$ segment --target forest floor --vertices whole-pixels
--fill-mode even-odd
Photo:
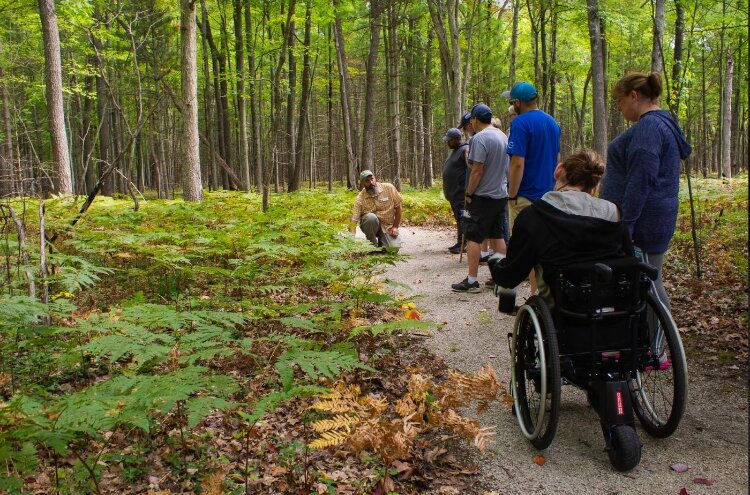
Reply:
[[[686,411],[678,430],[668,439],[652,439],[638,425],[637,432],[643,443],[641,464],[629,473],[618,473],[612,468],[604,451],[604,442],[596,413],[588,406],[584,392],[570,386],[563,387],[560,422],[554,442],[544,452],[538,452],[522,435],[508,404],[497,402],[480,418],[482,426],[495,426],[496,435],[490,446],[471,460],[476,466],[476,472],[460,491],[441,491],[437,493],[495,494],[691,494],[746,494],[748,485],[748,394],[746,380],[746,332],[743,350],[732,354],[735,359],[717,359],[717,353],[704,353],[706,346],[721,346],[721,334],[715,339],[686,339],[685,344],[689,370],[688,401]],[[488,363],[496,370],[500,383],[508,387],[510,376],[507,334],[512,330],[513,317],[497,312],[497,299],[488,287],[478,294],[453,293],[449,285],[466,277],[466,259],[448,253],[446,248],[452,243],[453,231],[414,227],[403,227],[403,259],[387,270],[384,276],[408,287],[396,289],[398,295],[412,298],[424,319],[440,323],[441,327],[416,345],[425,347],[452,368],[464,372],[475,372]],[[694,326],[692,321],[681,322],[679,302],[674,316],[679,327]],[[526,282],[519,292],[519,302],[529,296]],[[687,464],[687,472],[678,472],[671,467],[676,464]],[[481,266],[480,282],[489,278],[489,270]],[[716,321],[710,314],[703,320]]]

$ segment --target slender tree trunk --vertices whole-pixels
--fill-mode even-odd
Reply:
[[[329,22],[327,32],[327,47],[328,51],[327,76],[327,121],[329,129],[333,129],[333,61],[331,40],[332,38],[332,25],[334,24]],[[328,145],[327,176],[327,189],[329,193],[332,192],[333,184],[333,132],[327,132],[328,139],[327,144]]]
[[[443,102],[444,108],[445,127],[452,126],[454,122],[458,122],[462,114],[456,114],[452,103],[454,100],[453,93],[458,90],[452,84],[451,72],[453,64],[447,36],[445,30],[444,24],[445,10],[440,0],[428,0],[428,4],[434,30],[437,37],[441,63],[441,84],[444,96]]]
[[[398,28],[396,12],[396,6],[392,4],[389,8],[389,17],[388,28],[389,34],[388,39],[389,43],[388,47],[389,83],[391,114],[392,122],[391,120],[392,137],[391,141],[394,162],[393,181],[394,186],[400,191],[401,185],[401,138],[400,95],[399,72],[400,61],[399,50]]]
[[[347,173],[348,187],[353,188],[358,188],[357,174],[360,170],[354,146],[351,117],[348,66],[342,29],[342,24],[339,0],[334,0],[335,15],[334,24],[334,38],[336,46],[340,85],[340,93],[345,142],[347,153]]]
[[[61,58],[59,33],[54,0],[38,0],[42,27],[42,35],[44,43],[46,79],[46,95],[52,152],[55,169],[54,185],[57,194],[72,194],[73,189],[69,150],[65,125]]]
[[[558,23],[558,8],[556,4],[552,4],[551,40],[549,74],[549,88],[547,109],[547,113],[553,117],[555,117],[556,108],[557,74],[555,69],[557,60],[557,45]]]
[[[202,201],[202,184],[201,177],[198,120],[198,97],[196,51],[197,30],[196,23],[196,8],[194,0],[181,0],[181,68],[183,115],[183,137],[182,147],[184,156],[182,166],[183,197],[185,201],[198,202]]]
[[[720,150],[721,156],[720,161],[721,165],[722,175],[727,178],[732,178],[731,156],[732,134],[731,130],[732,100],[732,90],[734,62],[731,47],[726,51],[726,65],[725,82],[723,90],[721,142]]]
[[[603,48],[604,42],[600,29],[599,9],[598,0],[587,0],[588,22],[591,51],[593,90],[593,114],[594,140],[593,147],[602,157],[606,157],[607,141],[607,112],[606,96],[607,92],[604,68],[604,52]]]
[[[674,64],[672,68],[672,83],[673,91],[669,92],[667,96],[672,115],[675,119],[679,119],[679,110],[682,87],[682,72],[683,50],[684,28],[684,8],[681,0],[675,0],[675,9],[676,13],[675,24],[674,53]]]
[[[654,2],[653,6],[653,35],[651,61],[651,71],[656,72],[663,73],[664,69],[664,63],[662,49],[662,43],[665,20],[665,0],[651,0]]]
[[[511,47],[509,61],[509,67],[508,88],[510,88],[516,81],[517,48],[520,5],[521,0],[512,0],[513,16],[512,21]]]
[[[289,27],[292,32],[290,36],[287,50],[288,54],[288,62],[287,79],[288,83],[286,115],[286,125],[287,161],[286,174],[288,177],[288,185],[290,185],[294,174],[294,161],[296,154],[296,140],[297,134],[294,116],[296,108],[297,76],[297,60],[294,51],[296,36],[296,26],[293,20]]]
[[[258,100],[256,61],[254,35],[252,27],[252,18],[250,10],[250,0],[245,0],[245,9],[244,11],[247,34],[245,38],[247,46],[248,60],[249,88],[250,112],[250,124],[252,143],[253,171],[255,175],[255,183],[258,191],[262,194],[263,186],[263,165],[261,149],[261,139],[260,120]]]
[[[361,159],[362,169],[374,170],[374,136],[376,111],[375,107],[377,91],[377,77],[378,55],[380,40],[380,31],[381,27],[380,18],[382,11],[383,0],[372,0],[370,3],[370,41],[367,62],[364,120],[361,151],[362,155]]]
[[[14,154],[12,138],[12,124],[10,108],[10,100],[8,90],[8,84],[4,70],[0,66],[0,90],[2,91],[3,121],[4,139],[3,153],[0,162],[0,198],[14,194],[14,175],[13,170],[14,158]]]
[[[244,65],[245,61],[245,50],[243,23],[243,0],[234,0],[234,10],[233,14],[235,41],[235,67],[237,83],[236,82],[237,99],[239,144],[240,146],[240,161],[239,165],[242,179],[242,187],[244,191],[249,191],[251,182],[248,152],[247,111],[247,101],[245,93],[245,82],[246,74]]]
[[[289,191],[294,191],[300,188],[301,181],[304,168],[304,154],[306,131],[306,126],[308,122],[310,93],[312,84],[312,78],[310,52],[311,48],[311,2],[307,1],[306,11],[302,82],[300,102],[299,120],[297,128],[297,141],[295,147],[294,164],[292,176],[290,178]]]
[[[448,10],[448,21],[452,51],[451,84],[453,91],[452,95],[453,121],[458,121],[463,111],[463,100],[461,78],[461,62],[459,32],[459,0],[447,0]]]
[[[426,59],[423,65],[422,80],[422,99],[423,127],[421,131],[424,152],[422,161],[425,177],[425,186],[432,187],[434,183],[433,161],[432,158],[433,153],[431,135],[432,137],[432,95],[431,91],[432,87],[431,71],[432,63],[432,48],[433,32],[429,31],[427,37],[427,43],[424,51]]]

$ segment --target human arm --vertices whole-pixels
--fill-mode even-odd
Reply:
[[[509,169],[509,179],[508,192],[510,200],[515,201],[517,197],[523,175],[525,164],[525,157],[513,154],[511,157]]]
[[[480,182],[484,170],[483,163],[473,162],[468,182],[466,188],[466,199],[467,203],[471,203],[471,198],[473,194],[477,188]]]
[[[355,200],[349,225],[349,233],[356,234],[356,229],[362,214],[362,206],[361,197],[359,194]]]
[[[509,244],[507,257],[498,261],[491,259],[489,263],[490,272],[495,283],[502,287],[509,288],[515,287],[519,284],[528,276],[530,271],[537,263],[539,259],[532,235],[523,227],[523,220],[524,212],[521,212],[513,227],[512,237],[513,241]]]
[[[399,228],[402,217],[402,206],[403,205],[399,204],[394,206],[394,224],[388,228],[388,234],[394,237],[399,237]]]
[[[635,131],[625,151],[624,181],[621,201],[619,205],[622,215],[622,220],[627,227],[631,237],[634,233],[634,227],[641,217],[645,206],[649,200],[652,191],[657,185],[659,179],[660,161],[659,152],[662,148],[661,134],[646,122],[642,122],[636,125]]]

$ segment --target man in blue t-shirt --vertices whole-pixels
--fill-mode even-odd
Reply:
[[[501,95],[509,99],[517,114],[511,125],[509,142],[506,153],[511,156],[508,185],[510,228],[512,233],[514,221],[520,211],[553,189],[555,181],[553,175],[557,164],[560,147],[560,128],[556,121],[538,107],[538,91],[530,82],[521,82],[514,85],[510,91]],[[533,270],[530,277],[531,293],[537,292]]]

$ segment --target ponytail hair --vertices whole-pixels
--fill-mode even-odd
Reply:
[[[631,72],[626,75],[616,82],[612,90],[612,98],[617,98],[628,94],[634,90],[643,96],[653,101],[657,99],[662,93],[663,89],[662,78],[661,74],[657,72],[653,72],[648,75],[638,72]]]
[[[565,183],[571,186],[580,186],[583,191],[590,192],[594,190],[599,183],[604,173],[605,168],[603,159],[598,153],[590,149],[580,149],[573,154],[567,157],[562,163]]]

